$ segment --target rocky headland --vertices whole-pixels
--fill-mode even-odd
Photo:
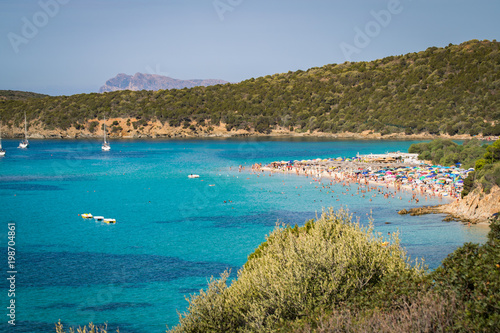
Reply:
[[[434,213],[435,214],[446,214],[445,221],[457,220],[465,222],[476,223],[489,223],[494,216],[500,212],[500,187],[494,186],[489,193],[485,193],[482,188],[478,187],[476,188],[463,198],[452,202],[452,203],[435,206],[427,206],[401,210],[398,214],[407,214],[414,216]]]

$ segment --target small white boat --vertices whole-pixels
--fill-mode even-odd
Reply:
[[[188,178],[199,178],[200,176],[196,174],[192,174],[188,175]]]
[[[29,146],[29,142],[27,136],[27,125],[26,116],[26,112],[24,113],[25,123],[25,136],[24,140],[20,142],[18,148],[25,149],[27,149]]]
[[[93,218],[93,215],[90,213],[85,213],[81,214],[81,217],[84,219],[89,219]]]
[[[114,224],[116,223],[116,219],[108,218],[106,218],[102,221],[105,223],[110,224]]]
[[[104,219],[104,217],[102,216],[95,216],[93,217],[95,221],[103,221]]]
[[[103,130],[104,134],[103,133],[104,139],[104,141],[101,148],[102,148],[103,151],[110,151],[111,148],[109,143],[107,142],[106,135],[106,129],[105,116],[104,119],[104,126]]]
[[[25,149],[27,149],[29,147],[29,143],[28,140],[24,140],[20,142],[18,148]]]

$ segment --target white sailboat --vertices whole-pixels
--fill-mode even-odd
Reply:
[[[104,140],[101,148],[102,148],[103,151],[109,151],[111,149],[110,145],[107,141],[106,136],[106,131],[105,116],[104,119],[104,125],[103,130],[104,128],[104,135],[103,133]]]
[[[5,151],[2,147],[1,138],[1,121],[0,123],[0,156],[5,156],[6,152]]]
[[[27,149],[29,146],[29,142],[27,136],[27,125],[26,116],[26,112],[24,113],[25,127],[25,136],[24,140],[20,142],[18,148],[25,149]]]

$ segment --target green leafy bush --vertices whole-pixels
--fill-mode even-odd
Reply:
[[[99,122],[97,121],[93,121],[89,123],[89,130],[91,133],[95,132],[96,128],[99,124]]]
[[[449,139],[436,139],[432,141],[413,144],[409,147],[409,153],[418,153],[421,160],[430,160],[435,164],[450,166],[459,163],[465,168],[471,167],[478,163],[476,160],[481,157],[486,153],[486,146],[482,145],[480,141],[476,139],[466,141],[461,145],[458,144]]]
[[[482,245],[467,243],[448,256],[431,276],[435,282],[435,290],[443,292],[453,292],[456,296],[457,300],[463,303],[465,307],[454,326],[459,331],[500,332],[500,221],[497,219],[492,222],[487,244]]]
[[[80,327],[76,328],[76,332],[79,333],[108,333],[107,324],[97,326],[92,323],[88,323],[88,328],[86,324],[84,327]],[[63,325],[60,320],[56,325],[56,333],[66,333],[66,332]],[[75,329],[71,327],[68,332],[71,333],[75,333]],[[117,329],[116,332],[119,333],[119,329]]]
[[[299,320],[320,309],[340,306],[361,294],[368,295],[370,290],[376,290],[387,277],[405,276],[409,279],[416,279],[422,276],[424,271],[420,265],[411,266],[405,252],[400,248],[397,234],[392,235],[386,244],[380,234],[374,233],[371,225],[366,228],[354,223],[350,215],[345,211],[334,212],[330,210],[315,222],[301,228],[277,227],[238,273],[238,277],[228,287],[227,280],[229,275],[226,271],[219,280],[212,279],[206,291],[191,296],[187,312],[180,316],[180,324],[171,332],[232,332],[241,331],[262,332],[274,330],[285,322]]]
[[[494,186],[500,186],[500,140],[496,140],[493,144],[482,147],[486,149],[483,157],[475,161],[475,172],[471,172],[464,181],[464,190],[462,193],[462,197],[469,193],[476,188],[481,188],[484,192],[489,193]]]

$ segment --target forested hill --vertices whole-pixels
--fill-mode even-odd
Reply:
[[[431,47],[424,51],[366,62],[332,64],[314,68],[250,79],[239,83],[183,89],[153,91],[120,91],[101,94],[85,94],[18,101],[10,100],[0,102],[1,117],[10,126],[19,126],[25,110],[29,121],[48,130],[56,128],[65,130],[73,127],[79,130],[96,131],[95,119],[110,118],[131,119],[136,130],[157,120],[164,126],[183,127],[194,132],[210,132],[213,125],[224,124],[228,130],[242,129],[251,131],[266,132],[280,128],[298,132],[313,131],[336,133],[372,131],[384,134],[394,133],[469,134],[500,135],[500,55],[498,42],[473,40],[457,45],[450,45],[444,48]]]
[[[48,97],[49,95],[40,94],[31,92],[18,91],[12,90],[0,90],[0,100],[24,100],[32,98],[39,98]]]

